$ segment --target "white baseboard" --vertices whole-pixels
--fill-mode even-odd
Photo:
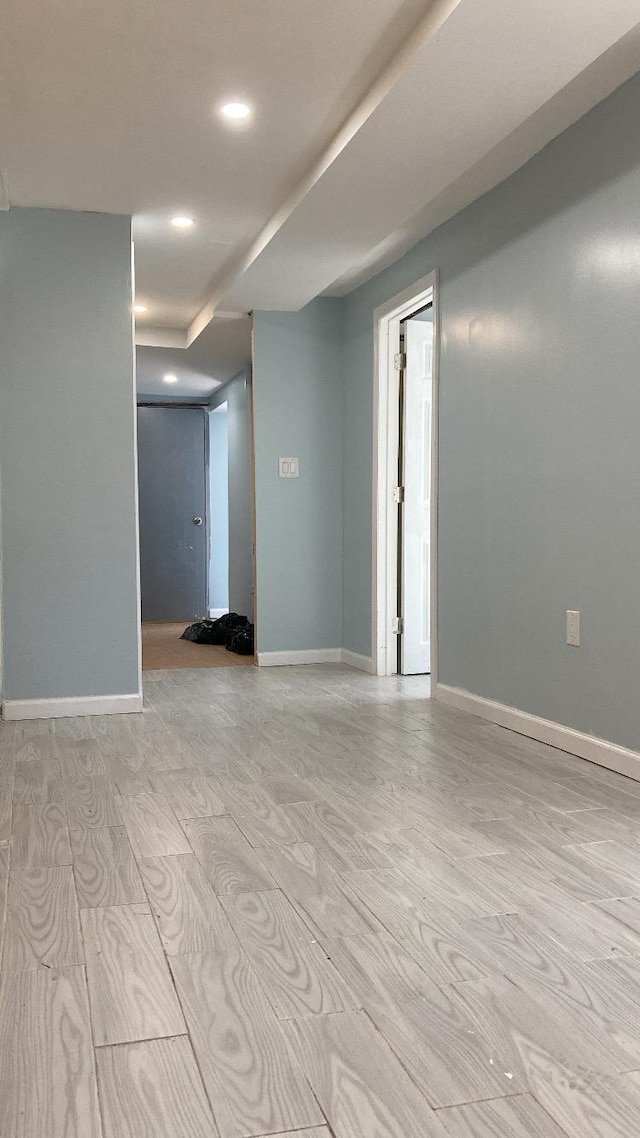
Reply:
[[[88,697],[73,697],[25,700],[5,700],[2,709],[3,719],[8,720],[29,720],[33,719],[71,717],[93,715],[138,713],[143,711],[143,693]]]
[[[518,733],[565,751],[636,780],[640,781],[640,753],[576,730],[479,696],[461,689],[437,683],[434,694],[436,700],[470,713]]]
[[[368,657],[343,648],[342,651],[342,663],[352,668],[373,674],[375,670],[372,657]]]
[[[331,649],[315,649],[268,652],[264,653],[258,652],[257,661],[258,666],[278,666],[328,663],[340,663],[342,659],[342,648],[333,648]]]
[[[209,614],[209,619],[217,619],[229,612],[229,608],[212,608],[208,610]]]
[[[329,663],[342,663],[356,669],[370,673],[374,672],[373,658],[364,656],[342,648],[333,648],[331,649],[316,649],[298,650],[258,653],[257,662],[259,666],[278,666],[312,664]]]

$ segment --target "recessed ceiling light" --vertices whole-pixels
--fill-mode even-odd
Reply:
[[[174,384],[178,382],[178,377],[174,374],[169,373],[164,375],[163,378],[164,383],[169,384]]]
[[[142,314],[148,312],[149,310],[148,306],[141,304],[134,304],[134,312],[138,314]]]
[[[220,111],[227,118],[237,120],[244,119],[250,116],[251,112],[251,108],[247,104],[240,102],[229,102],[221,106]]]
[[[195,223],[193,218],[186,216],[177,216],[172,218],[172,225],[177,228],[182,229],[186,229],[192,227]]]

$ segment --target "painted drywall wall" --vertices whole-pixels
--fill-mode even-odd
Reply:
[[[254,375],[257,537],[258,652],[341,647],[342,637],[342,306],[340,300],[320,298],[299,312],[258,312],[254,314]],[[278,456],[298,456],[300,463],[299,479],[278,478]]]
[[[120,216],[43,210],[17,209],[0,215],[0,437],[4,663],[4,698],[14,700],[135,693],[139,690],[134,380],[131,308],[132,282],[130,218]]]
[[[253,619],[253,501],[250,412],[251,402],[251,374],[247,371],[240,374],[214,394],[210,404],[211,409],[227,402],[228,438],[228,499],[229,521],[229,609]]]
[[[229,487],[228,409],[208,413],[209,449],[208,473],[209,479],[208,514],[210,550],[209,567],[209,609],[229,609]]]
[[[433,269],[439,272],[441,325],[439,545],[439,680],[634,749],[640,748],[640,703],[637,686],[640,651],[640,533],[639,384],[640,202],[640,77],[636,77],[554,142],[514,176],[438,230],[397,263],[350,295],[345,303],[344,572],[344,646],[370,655],[373,309]],[[566,609],[582,611],[582,648],[565,646]]]

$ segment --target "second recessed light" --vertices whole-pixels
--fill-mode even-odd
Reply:
[[[163,381],[167,384],[174,384],[178,382],[178,377],[174,374],[165,374],[163,377]]]
[[[195,223],[193,218],[186,216],[179,215],[172,218],[172,224],[175,228],[182,229],[187,229],[193,226]]]
[[[251,109],[249,105],[241,102],[230,102],[222,105],[220,109],[222,115],[228,119],[237,120],[245,119],[249,117],[251,113]]]

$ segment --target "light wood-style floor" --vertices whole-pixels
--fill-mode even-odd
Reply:
[[[143,667],[145,671],[170,669],[224,667],[254,664],[254,658],[228,652],[224,646],[200,644],[180,639],[189,622],[143,622],[142,627],[142,647]]]
[[[7,898],[0,980],[0,1133],[3,1138],[444,1138],[632,1138],[640,1133],[640,784],[425,699],[423,679],[377,679],[336,665],[300,668],[191,670],[146,673],[146,714],[0,725],[0,893]]]

